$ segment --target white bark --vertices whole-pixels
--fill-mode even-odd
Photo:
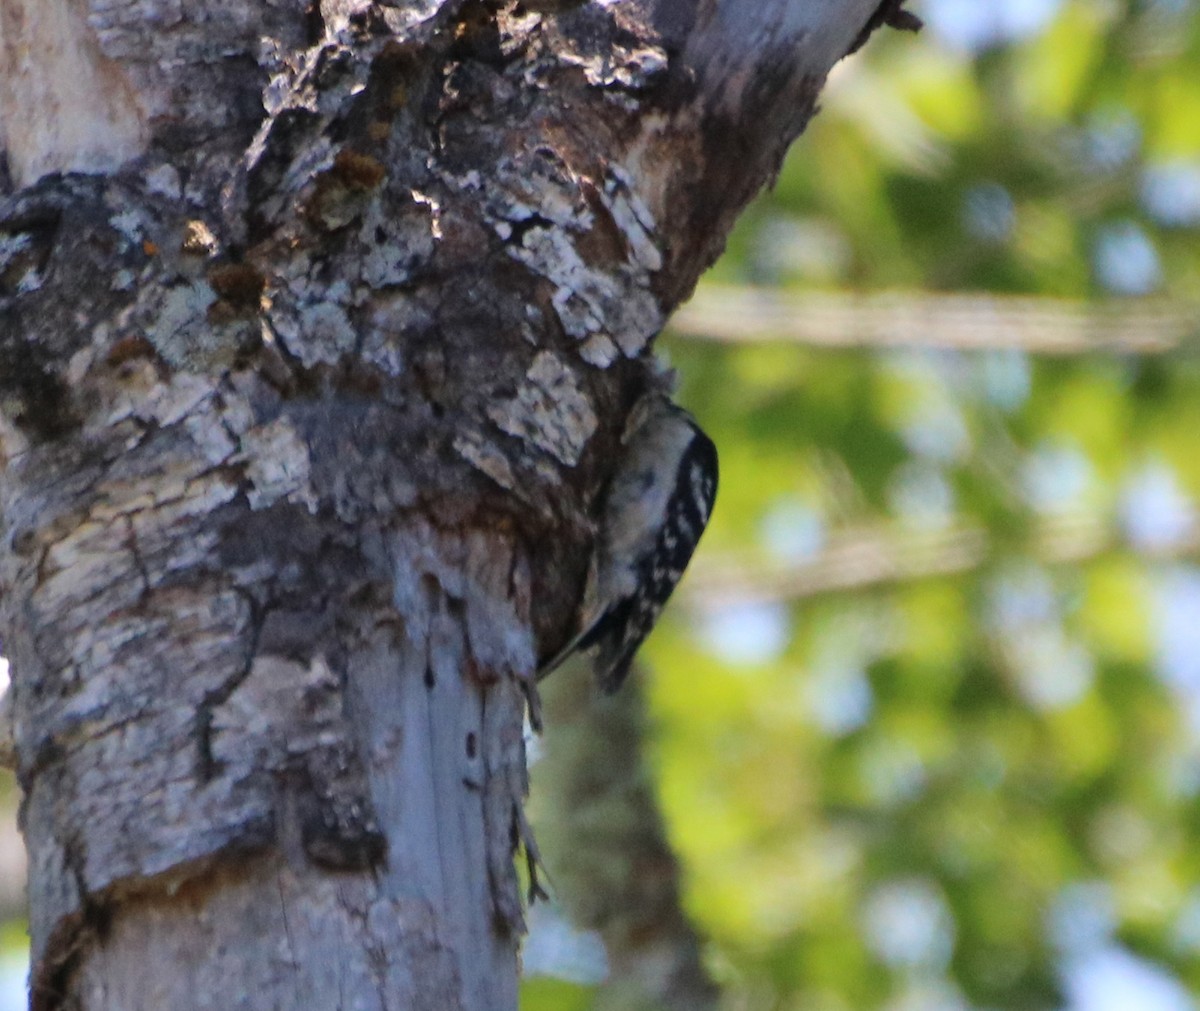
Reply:
[[[149,139],[143,116],[130,85],[117,61],[107,58],[77,4],[64,0],[10,0],[0,5],[0,53],[4,71],[0,76],[0,106],[5,112],[0,130],[0,142],[6,150],[13,178],[18,186],[28,185],[51,171],[111,171],[142,151]]]

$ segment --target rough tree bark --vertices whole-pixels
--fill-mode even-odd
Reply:
[[[648,388],[667,385],[649,356],[654,335],[717,253],[738,210],[768,180],[809,116],[828,69],[898,4],[876,0],[319,0],[0,0],[0,121],[6,154],[0,224],[0,640],[12,663],[11,721],[29,860],[34,1008],[407,1008],[497,1011],[514,1007],[522,907],[512,850],[525,839],[522,719],[537,659],[565,639],[587,565],[593,515],[628,407]]]

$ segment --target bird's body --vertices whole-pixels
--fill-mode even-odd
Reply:
[[[600,521],[594,572],[584,601],[580,633],[541,670],[544,677],[575,650],[595,650],[595,670],[599,686],[608,693],[616,690],[624,680],[636,651],[653,628],[665,604],[684,571],[707,524],[715,500],[718,472],[716,448],[691,415],[657,393],[643,400],[633,412],[623,442],[623,454],[606,495]]]

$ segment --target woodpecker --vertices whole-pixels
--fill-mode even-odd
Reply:
[[[539,671],[539,679],[546,676],[575,651],[595,651],[594,666],[597,683],[605,693],[615,692],[627,675],[635,653],[651,631],[692,556],[712,512],[717,489],[718,469],[716,448],[691,415],[658,392],[644,397],[634,408],[622,438],[621,456],[604,499],[597,534],[597,546],[581,611],[580,632]]]

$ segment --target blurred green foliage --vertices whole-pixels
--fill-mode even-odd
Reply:
[[[962,527],[983,533],[983,553],[949,570],[937,564],[842,590],[748,599],[683,591],[645,651],[657,790],[684,873],[686,910],[708,940],[707,957],[730,1007],[758,1011],[1183,1008],[1200,988],[1200,584],[1196,511],[1200,498],[1200,343],[1160,356],[1101,353],[1049,359],[1006,348],[980,352],[831,350],[768,342],[737,346],[667,337],[661,345],[683,377],[680,397],[702,420],[722,452],[722,494],[690,583],[730,558],[745,572],[812,563],[835,538],[882,530],[891,543]],[[883,33],[835,72],[819,115],[793,151],[777,187],[746,214],[710,281],[791,289],[979,291],[1087,299],[1150,295],[1186,300],[1200,292],[1200,8],[1188,0],[1044,0],[1041,21],[1000,23],[965,40],[950,1],[915,5],[932,23],[920,37]],[[1116,954],[1133,954],[1135,1003],[1105,1004],[1085,994]],[[524,1009],[590,1007],[579,995],[542,997],[547,980],[528,981]],[[1072,547],[1066,534],[1078,523],[1101,534]]]

